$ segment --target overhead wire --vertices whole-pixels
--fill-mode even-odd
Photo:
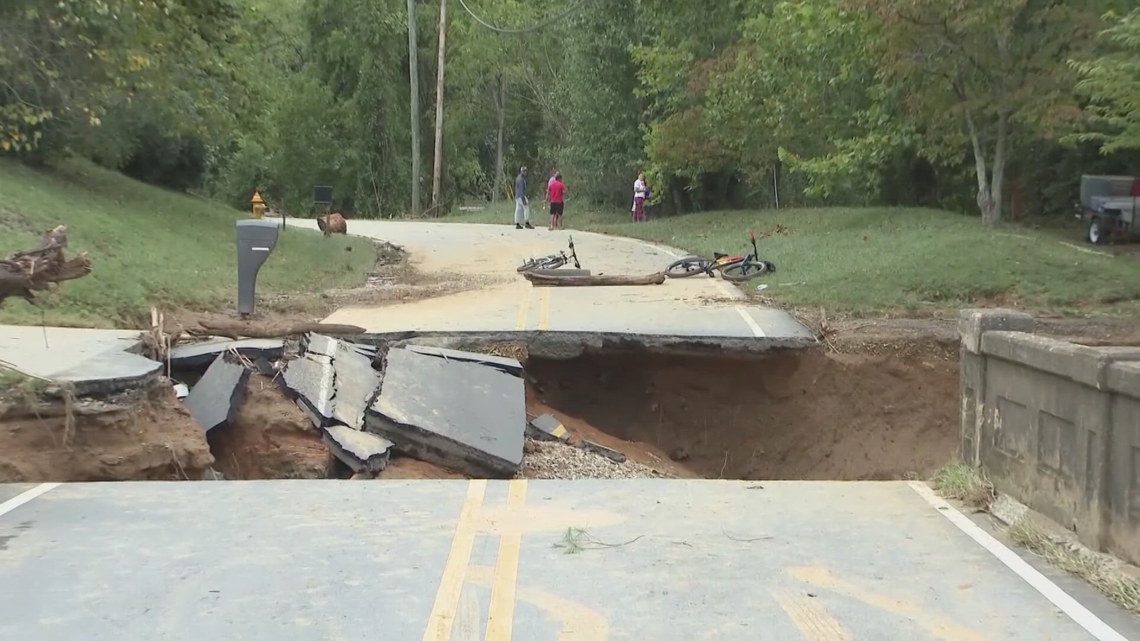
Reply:
[[[487,29],[498,33],[507,34],[520,34],[532,32],[546,27],[560,20],[581,9],[589,0],[580,0],[575,4],[560,13],[534,25],[523,28],[512,29],[495,26],[482,18],[469,8],[464,0],[459,0],[460,4],[467,14],[480,25]]]

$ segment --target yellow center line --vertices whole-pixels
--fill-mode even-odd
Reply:
[[[477,529],[478,515],[484,497],[487,484],[487,480],[473,480],[469,482],[467,495],[458,520],[452,544],[424,635],[422,641],[450,641],[452,628],[459,605],[466,570],[469,564]]]
[[[498,555],[491,592],[488,621],[485,641],[510,641],[512,637],[518,571],[521,548],[521,532],[501,533]],[[507,502],[509,511],[520,511],[525,507],[527,483],[526,479],[517,479],[510,482]]]
[[[528,288],[519,307],[518,317],[516,327],[517,331],[525,331],[528,321],[529,311],[531,304],[531,299],[533,292],[533,288]]]
[[[542,290],[540,301],[540,312],[538,324],[538,329],[544,331],[549,328],[550,305],[551,291],[553,288],[547,287]]]
[[[819,599],[800,594],[782,593],[773,592],[773,597],[806,639],[813,641],[850,641],[850,637],[842,627],[831,615]]]

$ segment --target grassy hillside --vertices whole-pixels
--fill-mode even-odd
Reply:
[[[1080,245],[1080,231],[1074,231],[1071,243],[1059,241],[1057,235],[1013,227],[992,231],[983,228],[977,219],[935,210],[883,208],[708,212],[650,220],[640,225],[628,222],[628,212],[581,211],[568,202],[565,227],[621,235],[659,242],[703,255],[745,252],[750,228],[759,235],[782,226],[787,230],[759,240],[761,254],[778,264],[778,273],[753,281],[770,285],[761,293],[786,306],[820,306],[847,313],[912,312],[976,305],[1014,306],[1040,311],[1134,314],[1140,312],[1140,252],[1114,254]],[[512,203],[446,219],[454,222],[511,222]],[[576,243],[584,266],[589,268],[590,250],[588,243]],[[537,226],[546,225],[546,216],[532,212]]]
[[[39,295],[48,325],[130,326],[145,318],[152,303],[167,308],[222,311],[234,308],[236,292],[235,220],[248,215],[224,205],[158,189],[81,161],[68,162],[51,171],[37,171],[8,161],[0,162],[0,255],[37,246],[41,233],[60,223],[69,226],[69,255],[87,250],[93,262],[93,274],[64,284],[56,291]],[[367,240],[351,238],[332,241],[315,232],[287,229],[259,276],[258,298],[360,284],[372,266],[376,255]],[[0,323],[40,323],[40,311],[20,299],[9,299],[0,310]],[[347,243],[354,251],[343,251]]]

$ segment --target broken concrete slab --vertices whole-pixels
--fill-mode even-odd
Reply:
[[[298,404],[309,416],[315,427],[319,428],[329,424],[332,420],[335,370],[332,365],[332,359],[328,356],[307,351],[289,363],[280,379],[282,385],[293,395]]]
[[[334,353],[332,363],[334,371],[333,418],[356,430],[363,429],[366,411],[375,398],[381,381],[380,374],[372,366],[372,358],[359,352],[349,343],[338,341]]]
[[[517,359],[473,352],[468,352],[438,347],[412,344],[414,345],[407,345],[405,349],[421,354],[452,360],[475,363],[498,369],[506,373],[518,376],[523,376],[523,366]]]
[[[529,422],[526,431],[526,436],[537,440],[552,441],[559,441],[565,443],[570,440],[570,434],[563,424],[557,418],[550,414],[544,414],[535,418]]]
[[[236,414],[244,398],[246,383],[250,372],[242,364],[229,362],[224,354],[216,357],[214,361],[192,389],[184,402],[191,415],[206,432],[228,423]]]
[[[284,350],[284,341],[280,339],[246,339],[236,340],[225,338],[213,338],[204,341],[176,346],[170,350],[169,360],[173,368],[194,368],[208,365],[218,356],[232,349],[251,359],[262,358],[273,360],[281,358]]]
[[[162,364],[130,351],[140,346],[140,333],[136,330],[108,330],[28,326],[0,326],[0,360],[23,373],[60,383],[68,383],[76,396],[107,396],[125,390],[139,387],[162,376]]]
[[[375,474],[384,470],[388,463],[393,442],[377,435],[353,429],[344,425],[331,425],[323,429],[322,438],[332,454],[356,473],[365,472]]]
[[[379,396],[368,411],[365,424],[366,429],[391,440],[399,451],[428,462],[441,464],[473,476],[512,477],[522,462],[526,419],[523,379],[473,361],[475,354],[467,360],[446,359],[406,349],[392,349],[387,352],[387,363]]]
[[[365,412],[374,399],[380,382],[380,375],[372,366],[374,350],[362,350],[352,343],[320,335],[307,335],[301,344],[302,354],[287,364],[281,382],[318,428],[339,422],[355,429],[363,429]]]
[[[617,463],[623,463],[628,459],[624,453],[614,449],[589,440],[582,440],[577,444],[580,448],[603,456]]]

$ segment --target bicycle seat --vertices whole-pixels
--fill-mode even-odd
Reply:
[[[714,260],[716,259],[725,258],[729,256],[729,255],[724,253],[714,252]]]

